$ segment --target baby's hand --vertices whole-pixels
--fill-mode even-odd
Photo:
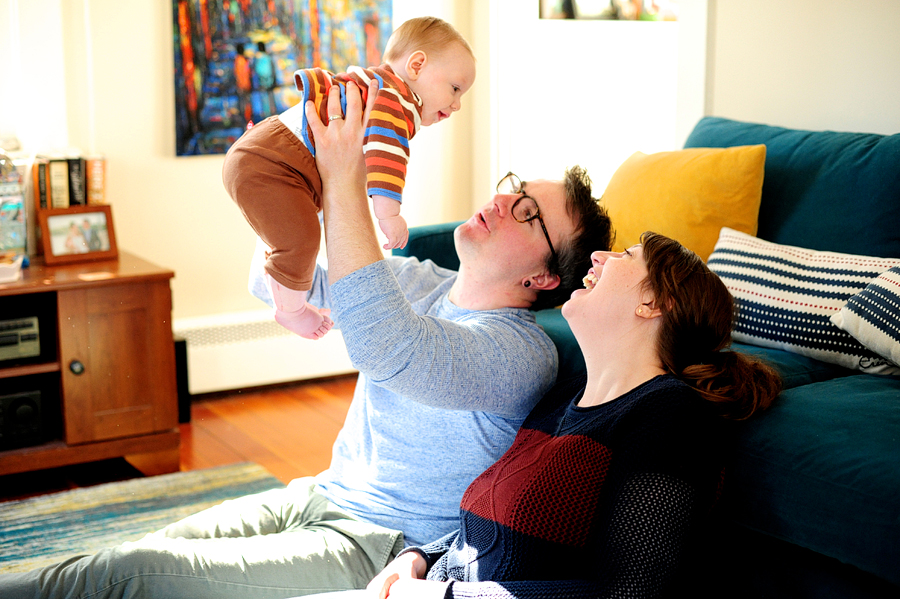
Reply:
[[[378,222],[381,230],[387,238],[387,243],[382,247],[385,249],[400,249],[406,246],[409,235],[407,224],[404,218],[399,215],[397,215],[381,219]]]

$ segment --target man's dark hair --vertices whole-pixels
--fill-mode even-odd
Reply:
[[[594,251],[606,251],[611,248],[615,236],[609,216],[598,200],[592,197],[591,181],[585,169],[579,166],[574,166],[566,170],[564,180],[566,199],[566,211],[573,220],[575,227],[574,235],[561,244],[557,251],[559,263],[553,264],[552,254],[548,251],[546,265],[549,272],[557,274],[560,278],[560,283],[555,289],[540,291],[530,309],[539,310],[557,306],[566,301],[574,290],[583,286],[582,280],[592,265],[590,254]]]

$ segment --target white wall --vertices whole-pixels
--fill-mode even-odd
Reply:
[[[715,115],[794,128],[825,129],[893,134],[900,132],[900,3],[895,0],[867,0],[863,2],[848,2],[840,0],[716,0],[711,2],[710,35],[710,67],[707,111]]]
[[[703,113],[706,60],[706,0],[682,0],[685,9],[677,22],[654,22],[539,19],[538,0],[494,0],[491,18],[491,52],[495,126],[495,180],[511,169],[524,178],[541,177],[561,177],[565,168],[577,164],[585,167],[593,179],[598,197],[616,168],[636,150],[648,153],[669,150],[682,144],[687,133]]]
[[[0,97],[0,136],[17,135],[21,141],[30,140],[38,147],[63,147],[69,143],[65,110],[65,76],[62,58],[62,17],[58,0],[0,0]]]

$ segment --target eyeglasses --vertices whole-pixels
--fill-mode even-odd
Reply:
[[[551,252],[553,266],[558,263],[558,258],[541,215],[540,210],[535,199],[524,192],[524,183],[513,172],[508,172],[497,184],[496,189],[498,194],[521,194],[511,208],[511,214],[516,221],[523,224],[538,219]]]

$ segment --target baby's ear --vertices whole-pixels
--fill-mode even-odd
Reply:
[[[409,57],[406,64],[406,69],[407,75],[410,79],[415,80],[419,77],[422,69],[427,62],[427,56],[424,52],[419,50],[420,51],[414,51]]]

